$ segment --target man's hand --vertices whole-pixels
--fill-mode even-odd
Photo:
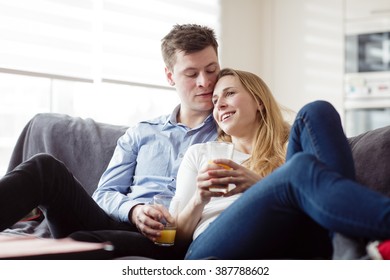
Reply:
[[[138,229],[140,233],[141,233],[154,242],[158,236],[159,238],[161,230],[165,227],[160,221],[164,215],[162,211],[157,207],[153,205],[137,205],[130,211],[131,217],[128,217],[131,221]]]

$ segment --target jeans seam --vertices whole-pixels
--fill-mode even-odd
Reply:
[[[310,122],[306,120],[307,119],[303,116],[300,116],[299,118],[301,121],[303,126],[304,125],[307,129],[310,137],[309,138],[311,142],[314,149],[315,156],[319,159],[321,159],[322,158],[318,148],[317,141],[315,137],[312,135],[316,135],[313,133],[313,129],[310,125]],[[302,128],[301,129],[302,131]]]

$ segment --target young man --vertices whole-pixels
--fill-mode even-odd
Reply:
[[[73,237],[87,240],[88,231],[96,231],[97,240],[110,240],[114,237],[113,244],[117,245],[116,238],[121,241],[126,238],[125,243],[134,251],[129,251],[119,243],[118,250],[123,250],[115,256],[135,254],[151,257],[165,257],[166,251],[151,242],[160,234],[161,224],[155,220],[161,214],[154,208],[149,205],[154,194],[166,191],[175,192],[176,174],[184,153],[190,145],[216,139],[216,127],[211,114],[212,108],[211,97],[219,70],[217,43],[214,31],[210,28],[193,24],[175,25],[162,41],[162,52],[166,67],[165,72],[169,84],[175,87],[181,102],[169,116],[163,116],[154,120],[142,122],[127,131],[119,140],[111,161],[92,199],[63,164],[49,155],[38,155],[23,163],[7,174],[0,181],[0,213],[8,213],[0,216],[0,230],[3,230],[16,222],[34,208],[38,206],[42,209],[54,237],[58,238],[67,236],[77,231],[84,231]]]
[[[103,175],[100,181],[99,186],[93,196],[100,206],[115,219],[121,222],[131,221],[145,236],[154,241],[159,234],[162,225],[156,221],[160,212],[146,203],[152,200],[153,195],[164,191],[175,192],[176,180],[176,175],[183,156],[190,145],[216,139],[216,128],[211,114],[213,107],[211,99],[219,70],[218,55],[218,45],[213,31],[209,28],[196,25],[177,25],[162,40],[162,55],[166,65],[165,72],[169,84],[175,87],[181,102],[174,110],[170,116],[164,116],[151,121],[141,122],[137,127],[129,129],[124,136],[119,139],[118,144],[107,170]]]

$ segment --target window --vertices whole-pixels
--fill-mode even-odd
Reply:
[[[168,114],[179,101],[173,89],[167,86],[164,74],[164,67],[160,52],[160,40],[177,23],[192,23],[204,24],[214,28],[219,35],[219,0],[148,0],[138,1],[114,0],[0,0],[0,90],[2,94],[0,109],[0,175],[5,173],[12,150],[21,131],[25,125],[37,112],[54,112],[83,117],[89,117],[102,122],[124,125],[131,125],[142,119],[147,119],[163,114]]]

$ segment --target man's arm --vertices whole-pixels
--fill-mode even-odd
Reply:
[[[106,170],[101,177],[97,188],[92,196],[102,209],[104,210],[114,219],[121,222],[129,222],[128,217],[128,213],[135,204],[127,195],[129,193],[131,184],[132,184],[136,162],[137,155],[136,148],[136,142],[132,135],[133,134],[132,129],[128,129],[124,135],[119,138],[114,152],[110,162]]]
[[[138,176],[138,181],[133,178],[137,173],[148,174],[149,170],[141,170],[137,169],[137,163],[143,161],[150,162],[149,156],[154,156],[149,153],[140,151],[140,149],[144,144],[138,134],[145,134],[144,131],[139,132],[139,126],[133,128],[129,128],[124,135],[120,137],[110,162],[106,170],[103,174],[99,182],[98,187],[94,193],[93,197],[100,207],[114,219],[121,222],[132,222],[129,219],[129,214],[132,208],[137,205],[148,203],[153,195],[161,191],[161,186],[151,180],[146,176]],[[136,185],[141,181],[143,185]],[[143,163],[142,166],[148,166]]]
[[[152,200],[154,194],[167,190],[167,186],[172,182],[172,178],[167,175],[167,170],[170,165],[171,153],[170,140],[165,137],[160,138],[161,134],[157,128],[144,123],[139,125],[134,128],[129,128],[123,136],[118,139],[118,143],[107,169],[102,176],[97,189],[93,195],[93,197],[100,207],[114,219],[121,222],[125,222],[134,224],[140,232],[153,241],[158,237],[163,226],[159,221],[162,214],[151,205],[149,204]],[[165,143],[161,140],[165,138]]]

